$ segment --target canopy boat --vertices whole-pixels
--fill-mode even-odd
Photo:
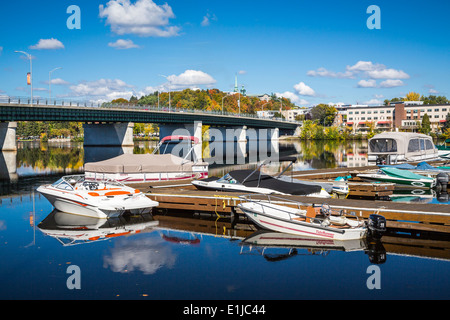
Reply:
[[[404,132],[387,132],[373,136],[369,141],[368,161],[369,165],[378,164],[395,164],[409,162],[414,162],[426,160],[439,160],[439,155],[438,150],[435,146],[431,137],[423,134]]]
[[[200,142],[197,138],[190,136],[170,136],[163,138],[152,154],[124,154],[108,160],[90,163],[85,163],[85,173],[87,178],[94,179],[112,179],[124,183],[140,183],[149,182],[207,178],[209,164],[196,158],[194,150],[194,146]],[[183,151],[184,157],[180,157],[170,152]],[[188,146],[184,147],[179,145],[182,142],[187,142]]]
[[[67,176],[63,177],[51,185],[42,185],[36,190],[44,195],[51,204],[58,210],[63,212],[97,218],[106,218],[119,216],[126,212],[133,214],[141,214],[151,212],[152,208],[158,206],[160,203],[151,200],[139,190],[124,185],[114,180],[91,180],[82,175],[77,176]]]
[[[197,189],[202,190],[231,191],[236,192],[270,194],[291,195],[297,195],[328,198],[332,196],[325,189],[326,187],[330,193],[332,190],[332,184],[301,181],[281,175],[287,170],[282,171],[278,176],[274,177],[262,173],[259,169],[268,162],[264,162],[254,170],[239,170],[231,171],[221,178],[213,177],[207,179],[191,181]],[[292,161],[292,157],[279,159],[279,161]]]
[[[311,237],[326,239],[345,240],[350,240],[361,239],[368,236],[369,230],[372,235],[380,237],[386,226],[386,221],[382,216],[376,215],[371,215],[370,220],[370,230],[365,222],[356,218],[349,218],[344,215],[342,211],[335,211],[325,204],[318,207],[310,206],[294,201],[271,196],[266,200],[252,199],[248,196],[242,197],[243,202],[237,205],[248,218],[261,228],[273,231],[297,235],[305,235]],[[306,206],[306,210],[301,208]]]
[[[433,178],[417,174],[412,172],[408,170],[404,170],[393,167],[383,167],[379,170],[372,172],[367,172],[358,174],[357,176],[364,180],[368,181],[372,181],[387,182],[394,183],[402,185],[406,185],[418,188],[434,188],[436,184],[436,180]]]

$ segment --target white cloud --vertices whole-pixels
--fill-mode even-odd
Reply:
[[[179,75],[171,75],[167,77],[167,81],[168,80],[172,88],[175,87],[179,88],[194,87],[201,85],[212,85],[216,83],[216,81],[213,77],[206,73],[202,71],[194,70],[187,70]]]
[[[431,88],[430,90],[429,88],[429,94],[439,94],[439,91]]]
[[[382,105],[383,103],[384,102],[378,99],[374,98],[373,99],[363,102],[363,104],[368,105]]]
[[[51,79],[51,84],[54,85],[69,85],[70,83],[60,78],[54,78],[56,79]],[[48,81],[44,82],[47,84],[48,84]]]
[[[363,79],[358,82],[358,87],[363,88],[372,88],[376,87],[376,80],[370,79],[372,80],[365,80]]]
[[[115,42],[112,42],[108,43],[108,46],[111,47],[118,49],[127,49],[136,48],[140,48],[138,45],[134,44],[132,40],[129,40],[119,39]]]
[[[201,26],[205,27],[210,25],[211,21],[210,23],[211,20],[216,21],[217,21],[217,17],[214,14],[212,15],[208,13],[203,17],[202,23],[201,21]]]
[[[321,67],[316,70],[311,70],[307,72],[308,77],[309,76],[316,77],[322,77],[341,78],[353,78],[354,76],[352,72],[348,71],[344,72],[345,73],[339,72],[335,73],[337,72],[330,71],[325,68]]]
[[[399,80],[388,79],[380,83],[380,87],[383,88],[389,88],[402,86],[404,85],[403,81]]]
[[[48,50],[63,49],[65,48],[62,42],[56,39],[52,38],[50,39],[40,39],[38,43],[35,45],[29,47],[30,49],[41,50]]]
[[[151,0],[137,0],[134,4],[127,0],[111,0],[105,5],[99,5],[99,14],[100,18],[106,18],[106,24],[111,26],[111,30],[115,33],[120,35],[127,34],[134,34],[147,37],[168,37],[177,36],[180,29],[179,27],[169,25],[169,19],[175,18],[172,8],[166,3],[162,5],[157,5]]]
[[[276,96],[279,97],[287,98],[288,99],[293,103],[297,105],[305,105],[310,103],[306,100],[299,97],[299,96],[292,92],[288,91],[287,91],[283,93],[275,93]]]
[[[93,100],[101,102],[110,101],[114,99],[121,98],[129,99],[134,93],[133,86],[127,84],[123,81],[119,79],[101,79],[99,80],[86,82],[82,82],[76,85],[70,86],[71,93],[68,96],[81,97],[88,100]]]
[[[382,69],[380,70],[371,70],[366,72],[366,73],[370,78],[375,79],[409,79],[410,77],[408,74],[401,70],[391,69]]]
[[[348,71],[355,72],[369,71],[376,70],[381,70],[386,68],[384,65],[380,64],[374,64],[370,61],[358,61],[355,65],[351,66],[347,66],[346,68]]]
[[[298,94],[306,96],[313,96],[315,95],[315,91],[310,87],[305,84],[304,82],[297,83],[299,84],[294,85],[294,89],[298,92]]]
[[[243,70],[241,70],[237,73],[240,75],[244,75],[247,74],[247,71]]]

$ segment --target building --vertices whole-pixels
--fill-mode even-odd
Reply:
[[[399,130],[416,132],[421,125],[424,114],[428,114],[431,124],[431,128],[432,132],[440,132],[443,126],[446,122],[447,115],[450,111],[450,104],[438,105],[425,105],[420,101],[414,102],[404,102],[396,103],[386,106],[378,106],[356,105],[345,106],[339,110],[343,120],[342,124],[353,128],[353,133],[366,133],[372,125],[374,130],[388,131]]]

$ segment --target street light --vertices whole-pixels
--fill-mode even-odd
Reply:
[[[168,76],[162,75],[158,75],[165,78],[166,78],[166,79],[169,83],[169,112],[171,112],[171,85],[170,87],[171,82],[168,78]]]
[[[31,95],[31,106],[33,106],[33,86],[32,81],[33,77],[32,72],[32,56],[26,52],[22,51],[15,51],[15,53],[21,53],[25,55],[30,61],[30,77]]]
[[[49,102],[51,99],[51,74],[55,71],[63,68],[61,67],[57,67],[59,68],[56,68],[50,71],[49,74]]]

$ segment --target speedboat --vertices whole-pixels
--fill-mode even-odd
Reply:
[[[236,192],[287,195],[297,195],[326,198],[332,197],[325,189],[326,187],[331,193],[332,189],[332,184],[309,182],[311,181],[301,181],[281,175],[285,170],[275,177],[262,173],[260,170],[263,165],[268,163],[264,162],[254,170],[235,170],[228,173],[221,178],[214,177],[190,182],[199,190],[229,191]],[[283,162],[283,159],[278,160]]]
[[[36,190],[44,195],[51,204],[58,210],[63,212],[97,218],[107,218],[121,215],[126,212],[133,214],[142,214],[151,212],[152,208],[160,204],[152,200],[139,190],[124,185],[114,180],[94,180],[88,179],[82,174],[77,176],[67,176],[63,177],[51,185],[42,185]]]
[[[124,183],[139,183],[165,181],[173,181],[193,179],[202,179],[208,177],[208,172],[209,164],[195,157],[194,147],[200,143],[199,139],[192,136],[178,136],[168,136],[162,139],[152,154],[125,154],[109,159],[103,161],[87,163],[84,165],[86,177],[90,179],[112,179]],[[183,157],[177,156],[181,153]]]
[[[360,220],[356,217],[350,218],[344,215],[342,210],[338,211],[332,210],[329,205],[324,204],[317,207],[278,197],[268,196],[268,200],[253,199],[247,195],[240,198],[244,201],[238,205],[248,218],[261,228],[273,231],[297,235],[305,235],[311,237],[326,239],[345,240],[349,240],[362,239],[370,234],[374,237],[380,237],[385,230],[386,226],[386,220],[381,215],[370,215],[368,226],[365,221]]]
[[[383,167],[378,170],[366,172],[358,174],[357,176],[364,180],[368,181],[372,181],[387,182],[419,188],[434,188],[436,185],[436,181],[434,178],[421,175],[412,172],[407,170],[404,170],[393,167]]]

